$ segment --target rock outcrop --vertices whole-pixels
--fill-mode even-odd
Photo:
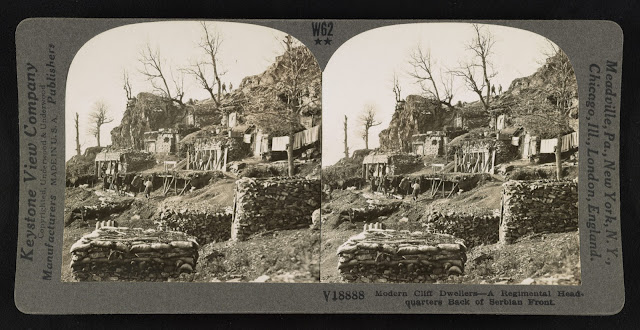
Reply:
[[[380,144],[380,149],[385,150],[393,150],[407,152],[411,152],[411,147],[412,135],[417,134],[425,133],[428,131],[443,130],[443,126],[453,126],[455,115],[455,111],[433,100],[417,95],[408,95],[405,101],[398,103],[388,128],[384,130],[379,134]]]
[[[274,108],[283,108],[282,95],[283,85],[291,84],[284,60],[284,55],[280,55],[262,74],[245,77],[238,88],[222,95],[220,102],[211,99],[199,101],[191,100],[183,104],[165,99],[160,96],[149,93],[141,93],[129,100],[120,125],[111,130],[112,146],[116,149],[132,148],[140,150],[144,148],[144,132],[155,131],[161,128],[175,128],[183,136],[201,127],[213,125],[220,125],[225,113],[237,112],[239,123],[255,124],[261,127],[268,133],[282,133],[283,114],[266,118],[266,114],[273,113]],[[311,52],[301,52],[312,58],[296,84],[302,88],[300,95],[300,114],[304,116],[312,116],[314,125],[321,121],[321,71]]]
[[[187,114],[187,108],[172,102],[166,100],[159,96],[149,93],[141,93],[129,101],[120,124],[120,125],[112,129],[111,134],[112,147],[115,149],[125,149],[130,148],[140,150],[144,150],[144,132],[155,131],[161,128],[174,128],[177,124],[182,122]]]

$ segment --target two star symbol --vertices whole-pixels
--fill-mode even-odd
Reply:
[[[317,39],[313,40],[315,41],[315,45],[321,45],[323,41],[324,43],[324,45],[330,45],[332,40],[328,38],[324,39],[317,38]]]

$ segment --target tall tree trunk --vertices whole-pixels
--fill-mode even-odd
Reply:
[[[75,119],[76,141],[76,152],[78,156],[81,154],[81,150],[79,140],[79,115],[76,111],[75,115]]]
[[[347,135],[347,117],[345,114],[344,119],[344,150],[345,158],[349,159],[349,153]]]
[[[98,126],[97,129],[96,136],[97,142],[97,146],[100,147],[100,126]]]
[[[288,173],[289,177],[293,177],[294,175],[294,162],[293,155],[294,147],[293,149],[294,137],[294,133],[291,129],[288,138],[289,141],[287,146],[288,166]]]
[[[562,136],[558,134],[557,140],[557,144],[555,152],[556,162],[557,180],[561,180],[562,176],[561,152],[562,140]]]
[[[369,129],[368,128],[365,128],[365,148],[366,150],[370,149],[368,147]]]
[[[491,100],[490,101],[491,96],[490,92],[491,86],[487,73],[487,65],[486,60],[484,57],[482,60],[482,64],[484,77],[485,83],[487,87],[486,99],[485,106],[486,111],[490,108],[490,104]]]

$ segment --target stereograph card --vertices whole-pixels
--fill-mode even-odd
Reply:
[[[21,22],[16,31],[20,150],[20,177],[15,303],[22,312],[38,314],[123,313],[391,313],[615,314],[625,305],[620,228],[619,141],[622,62],[622,29],[610,21],[444,21],[392,20],[194,20],[33,18]]]

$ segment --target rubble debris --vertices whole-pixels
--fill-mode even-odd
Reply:
[[[464,271],[464,265],[466,261],[466,246],[456,237],[449,235],[419,232],[399,231],[387,229],[378,229],[374,226],[365,226],[365,230],[359,234],[353,236],[338,248],[337,253],[339,257],[338,269],[343,280],[350,282],[432,282],[437,279],[453,275],[461,275]]]

